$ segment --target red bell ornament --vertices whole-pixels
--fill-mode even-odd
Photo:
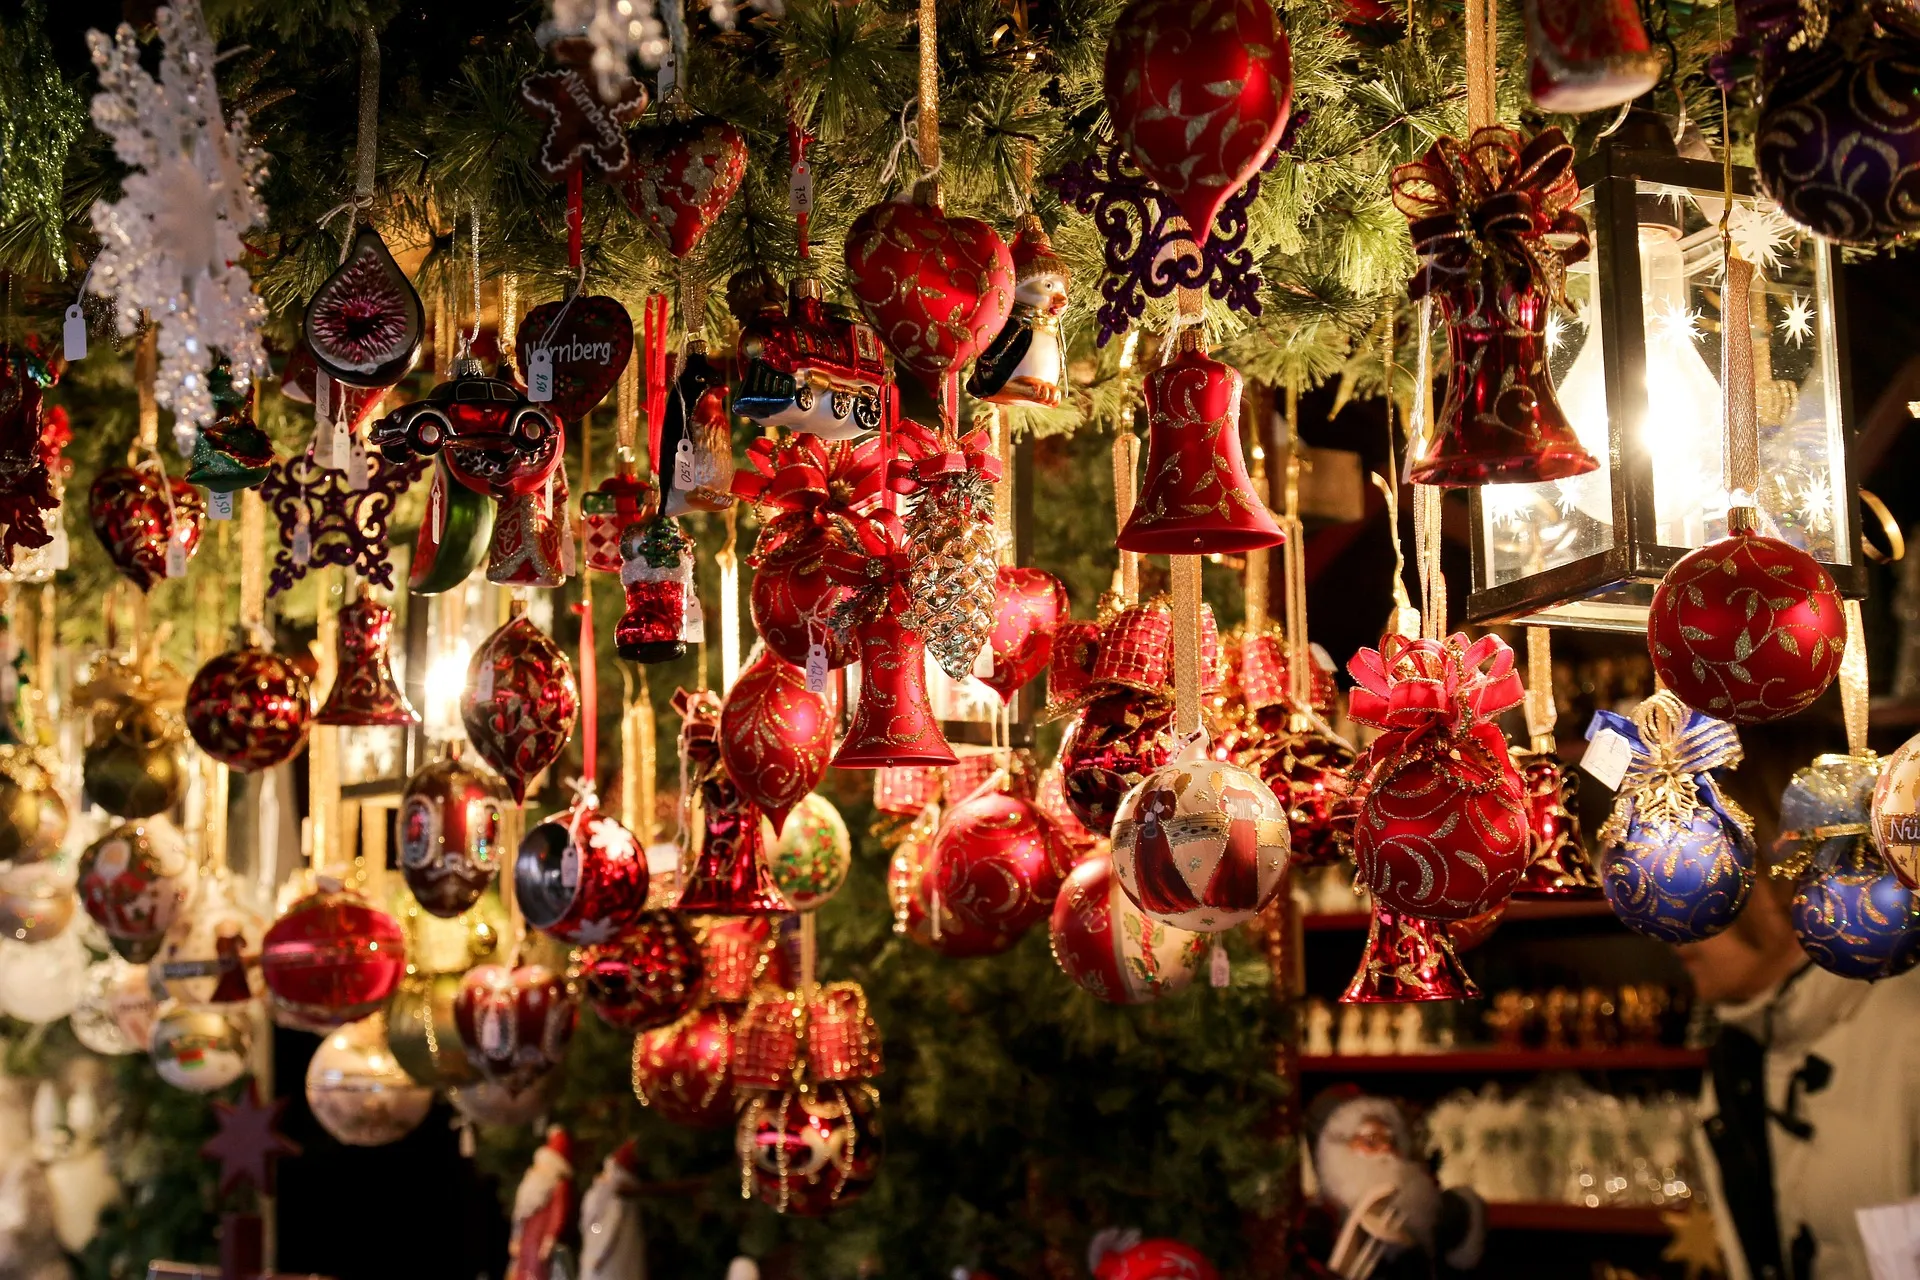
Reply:
[[[308,1029],[325,1029],[356,1021],[378,1010],[394,992],[405,969],[405,941],[400,925],[387,913],[323,880],[321,888],[295,902],[266,930],[259,963],[278,1018],[292,1025]]]
[[[1447,923],[1411,916],[1376,905],[1360,967],[1340,999],[1344,1004],[1407,1003],[1479,998],[1479,990],[1461,965]]]
[[[878,1092],[869,1084],[825,1082],[754,1095],[740,1111],[735,1143],[741,1160],[743,1193],[750,1191],[779,1212],[815,1218],[860,1198],[874,1183],[883,1151]]]
[[[508,967],[492,963],[473,967],[464,978],[454,1004],[455,1024],[471,1065],[485,1078],[517,1094],[529,1089],[561,1063],[575,1026],[577,1005],[563,978],[540,964]]]
[[[1535,105],[1548,112],[1579,113],[1619,107],[1655,87],[1665,62],[1653,48],[1636,0],[1525,0],[1529,61],[1528,90]]]
[[[1068,876],[1051,911],[1051,944],[1055,962],[1076,984],[1109,1004],[1143,1004],[1186,987],[1198,972],[1207,948],[1205,936],[1158,922],[1142,914],[1130,900],[1114,874],[1110,857],[1096,855],[1078,864]]]
[[[1062,882],[1074,863],[1073,846],[1016,782],[964,800],[949,809],[935,838],[931,856],[933,886],[943,908],[952,912],[963,924],[985,932],[1018,935],[1049,915]]]
[[[1524,692],[1509,646],[1491,634],[1469,644],[1462,634],[1445,641],[1415,640],[1389,634],[1379,650],[1363,649],[1348,664],[1356,683],[1348,707],[1355,721],[1384,729],[1356,763],[1355,773],[1362,796],[1352,838],[1358,881],[1385,910],[1428,919],[1457,920],[1489,912],[1508,897],[1524,872],[1530,851],[1528,806],[1504,739],[1491,718],[1520,702]]]
[[[1144,487],[1117,544],[1123,550],[1146,554],[1199,555],[1242,552],[1278,544],[1285,540],[1270,510],[1254,491],[1243,461],[1239,439],[1242,380],[1239,372],[1207,355],[1198,325],[1180,329],[1173,358],[1146,377],[1145,391],[1150,425]]]
[[[568,810],[534,827],[520,844],[514,870],[515,900],[530,926],[558,940],[577,945],[595,945],[621,938],[645,916],[648,884],[647,860],[638,840],[624,825],[581,800]]]
[[[763,645],[758,647],[726,696],[720,723],[720,750],[727,772],[745,796],[766,814],[777,835],[783,831],[788,813],[821,783],[828,765],[840,701],[831,683],[825,693],[808,692],[805,672]]]
[[[1498,126],[1478,130],[1467,143],[1440,137],[1420,159],[1392,171],[1393,200],[1409,221],[1413,244],[1424,260],[1409,289],[1414,299],[1437,295],[1449,340],[1447,391],[1441,409],[1408,474],[1414,483],[1456,487],[1560,480],[1587,473],[1599,466],[1581,445],[1556,398],[1548,368],[1545,329],[1550,303],[1563,301],[1563,268],[1588,252],[1587,225],[1572,208],[1579,196],[1571,147],[1558,129],[1546,129],[1532,139]]]
[[[399,818],[400,868],[407,886],[424,910],[446,920],[459,916],[479,900],[499,867],[502,811],[509,801],[506,789],[497,777],[462,758],[457,751],[426,765],[409,780],[402,795]]]
[[[307,676],[285,656],[249,644],[211,659],[201,667],[189,685],[185,700],[185,717],[190,734],[204,752],[238,772],[255,772],[275,767],[293,758],[305,746],[312,714]]]
[[[561,650],[523,614],[524,604],[516,601],[514,618],[491,634],[471,658],[460,711],[467,736],[481,757],[504,778],[516,804],[524,804],[530,782],[557,759],[574,731],[579,712],[579,698],[571,667]]]
[[[1051,659],[1054,630],[1068,616],[1069,604],[1064,584],[1052,574],[1033,567],[1001,566],[996,573],[996,619],[988,640],[992,657],[991,670],[978,677],[1009,704],[1015,693],[1047,667]]]
[[[1670,568],[1654,593],[1649,620],[1649,649],[1656,675],[1683,703],[1709,716],[1736,724],[1753,724],[1790,717],[1810,707],[1838,675],[1847,632],[1842,603],[1832,577],[1813,557],[1790,544],[1745,530],[1690,552]]]
[[[680,743],[685,785],[699,788],[699,844],[675,905],[675,910],[720,915],[757,915],[785,913],[791,909],[772,881],[763,840],[761,811],[742,791],[727,770],[719,742],[721,710],[717,697],[709,691],[689,695],[684,690],[676,692],[674,704],[684,717]]]
[[[943,383],[973,360],[1005,325],[1013,305],[1014,271],[1010,250],[991,226],[979,219],[947,216],[941,208],[937,184],[922,180],[910,198],[881,202],[861,213],[846,235],[844,252],[849,286],[859,307],[896,359],[944,406]]]
[[[1205,243],[1220,205],[1267,163],[1288,121],[1292,85],[1289,41],[1271,6],[1259,0],[1133,0],[1116,19],[1106,50],[1103,83],[1106,105],[1118,139],[1142,170],[1181,210],[1196,241]]]
[[[205,496],[183,479],[165,477],[156,465],[108,468],[98,475],[88,491],[88,513],[93,530],[117,570],[144,593],[167,576],[169,545],[175,542],[189,559],[197,548],[206,516]]]
[[[420,718],[394,678],[390,658],[393,612],[364,592],[338,613],[337,675],[325,703],[313,719],[318,724],[348,726],[405,726],[419,723]]]
[[[631,1071],[632,1086],[639,1101],[673,1124],[700,1129],[714,1129],[734,1119],[734,1104],[731,1076],[734,1018],[723,1008],[708,1005],[670,1025],[641,1032],[634,1038]]]
[[[1529,850],[1527,866],[1519,885],[1514,889],[1514,897],[1600,898],[1604,895],[1601,882],[1586,853],[1572,799],[1578,788],[1578,780],[1553,753],[1531,751],[1516,747],[1510,753],[1526,797],[1529,822]]]
[[[861,684],[853,722],[832,762],[835,768],[860,769],[916,764],[952,765],[957,759],[945,740],[931,706],[926,685],[925,648],[920,636],[902,627],[890,614],[885,613],[861,627]]]
[[[588,948],[580,959],[588,1003],[603,1021],[622,1030],[641,1031],[673,1023],[689,1011],[702,992],[704,969],[700,948],[688,927],[671,911],[649,911],[619,941]]]

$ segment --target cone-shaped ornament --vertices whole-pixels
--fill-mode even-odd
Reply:
[[[390,658],[393,612],[364,593],[338,612],[337,675],[326,702],[314,719],[317,724],[345,726],[400,726],[418,724],[420,717],[394,679]]]
[[[954,764],[957,758],[946,742],[931,707],[926,684],[924,643],[919,635],[900,626],[891,615],[884,614],[861,628],[861,687],[853,723],[832,763],[834,767],[852,769],[918,764]]]
[[[1371,923],[1366,948],[1357,972],[1339,1001],[1344,1004],[1405,1003],[1479,998],[1480,993],[1460,963],[1445,922],[1413,917],[1376,905]]]

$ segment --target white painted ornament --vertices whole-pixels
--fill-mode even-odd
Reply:
[[[1909,739],[1886,759],[1872,795],[1869,818],[1870,832],[1874,844],[1901,880],[1910,888],[1920,888],[1920,734]]]
[[[247,1071],[252,1029],[244,1007],[192,1006],[170,1001],[155,1023],[149,1051],[157,1074],[168,1084],[197,1094],[221,1090],[241,1077]]]
[[[433,1090],[415,1082],[401,1067],[389,1047],[384,1016],[375,1015],[329,1033],[309,1061],[305,1082],[306,1099],[317,1121],[332,1137],[346,1145],[367,1147],[387,1145],[408,1135],[424,1120],[433,1103]]]
[[[65,1018],[76,1008],[86,991],[86,973],[91,959],[77,925],[72,925],[51,940],[35,943],[0,941],[0,1013],[30,1024],[46,1024]]]

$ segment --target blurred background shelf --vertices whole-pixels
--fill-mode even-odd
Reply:
[[[1418,1073],[1441,1074],[1457,1073],[1634,1070],[1698,1070],[1706,1065],[1706,1050],[1654,1045],[1597,1050],[1575,1049],[1562,1050],[1485,1048],[1417,1054],[1349,1055],[1301,1055],[1298,1061],[1302,1073],[1321,1075]]]
[[[1595,1207],[1549,1202],[1487,1203],[1487,1223],[1490,1230],[1528,1231],[1647,1236],[1666,1236],[1672,1232],[1663,1215],[1673,1211],[1652,1207]]]

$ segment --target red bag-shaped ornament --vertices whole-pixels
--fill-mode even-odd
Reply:
[[[575,1026],[577,1005],[563,978],[542,965],[508,966],[492,964],[477,966],[466,973],[454,1002],[454,1022],[470,1063],[482,1076],[518,1094],[533,1086],[562,1061]]]

